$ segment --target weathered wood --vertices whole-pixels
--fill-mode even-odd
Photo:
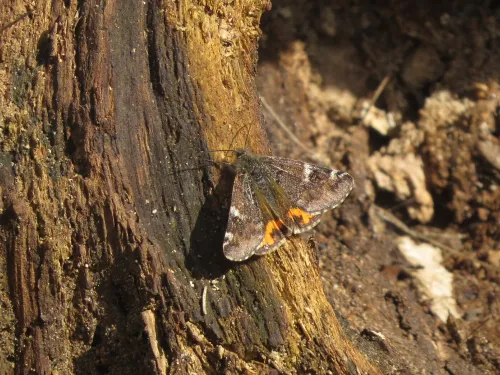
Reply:
[[[264,0],[231,2],[37,2],[36,8],[27,10],[17,1],[0,12],[0,25],[8,25],[20,14],[31,14],[2,31],[2,136],[1,173],[2,201],[0,266],[5,277],[0,278],[2,318],[0,365],[17,374],[133,373],[268,373],[272,368],[284,373],[378,373],[376,369],[343,336],[338,322],[324,295],[312,251],[295,239],[274,254],[236,265],[223,259],[221,248],[229,188],[222,182],[213,192],[208,149],[225,149],[245,145],[246,128],[251,128],[248,147],[266,153],[265,141],[259,125],[260,111],[254,80],[260,16],[270,5]]]

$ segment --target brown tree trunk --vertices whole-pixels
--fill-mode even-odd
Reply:
[[[271,5],[265,0],[228,2],[168,1],[128,1],[114,2],[74,1],[38,2],[29,10],[21,1],[4,2],[0,12],[1,107],[0,174],[2,197],[0,268],[0,372],[10,374],[134,374],[269,373],[273,368],[280,373],[379,373],[344,337],[334,313],[323,292],[313,251],[295,238],[275,253],[240,264],[229,262],[222,257],[225,199],[230,191],[222,185],[213,191],[208,149],[225,149],[245,146],[246,129],[251,128],[248,147],[265,154],[267,147],[259,124],[260,108],[254,82],[260,16]]]

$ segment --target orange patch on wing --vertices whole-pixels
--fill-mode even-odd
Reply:
[[[269,245],[273,245],[276,241],[274,237],[273,238],[273,233],[276,231],[281,231],[283,227],[284,229],[284,222],[278,219],[277,220],[273,220],[269,221],[266,225],[264,239],[261,245],[262,246]]]
[[[296,221],[297,218],[301,220],[300,225],[306,225],[310,222],[313,217],[314,216],[310,214],[303,210],[299,208],[293,208],[289,210],[287,214],[292,220]]]

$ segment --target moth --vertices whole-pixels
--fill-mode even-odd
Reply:
[[[354,180],[348,173],[321,167],[313,164],[286,158],[259,155],[243,150],[236,150],[235,175],[227,227],[222,250],[226,258],[233,261],[243,261],[254,255],[264,255],[280,247],[289,236],[309,230],[318,224],[323,213],[340,205],[348,196],[354,185]]]

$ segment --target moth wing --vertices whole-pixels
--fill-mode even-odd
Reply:
[[[225,234],[223,246],[223,252],[226,258],[233,261],[244,261],[254,254],[263,241],[265,228],[261,211],[254,197],[248,175],[244,174],[237,174],[235,178],[233,186],[231,203],[227,227]]]
[[[272,173],[267,173],[265,180],[270,189],[269,190],[273,196],[273,208],[269,209],[274,213],[273,217],[279,217],[280,219],[276,224],[284,234],[293,233],[300,233],[309,230],[320,222],[321,217],[321,213],[310,213],[299,207],[295,201],[295,197],[291,197],[280,183],[282,181],[276,181]],[[272,228],[267,227],[266,234]],[[264,214],[264,220],[267,224],[266,218]]]
[[[263,255],[271,252],[280,247],[286,241],[285,233],[288,233],[288,228],[284,221],[284,219],[277,216],[273,211],[269,203],[260,191],[258,189],[254,192],[258,201],[264,224],[264,237],[261,243],[258,247],[255,252],[256,255]]]
[[[310,228],[319,222],[321,214],[327,211],[335,208],[345,200],[351,191],[354,185],[354,179],[347,173],[342,171],[334,170],[291,159],[275,157],[263,157],[265,163],[269,166],[268,170],[274,180],[281,186],[288,197],[289,201],[297,207],[290,208],[290,215],[294,216],[295,220],[303,231]]]

